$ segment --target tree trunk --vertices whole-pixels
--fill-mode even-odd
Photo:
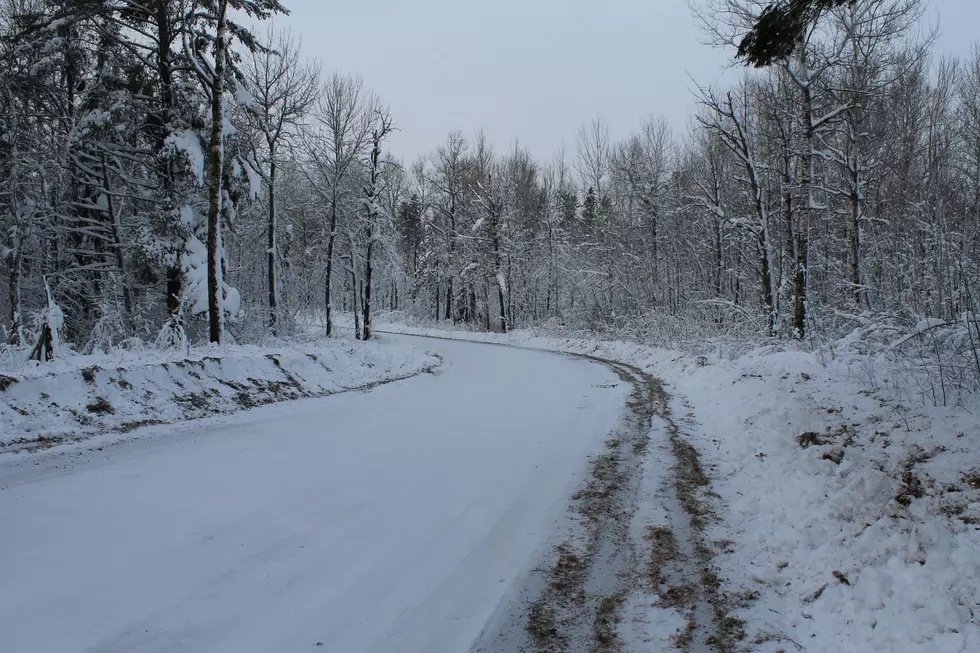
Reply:
[[[501,315],[500,320],[500,327],[501,333],[507,333],[508,328],[507,325],[507,317],[505,313],[505,293],[502,284],[498,283],[498,300],[500,304]]]
[[[15,345],[21,344],[21,326],[22,322],[21,313],[21,281],[22,255],[14,234],[16,229],[11,229],[11,250],[8,254],[8,274],[11,330],[8,337],[10,344]]]
[[[772,337],[776,332],[776,314],[772,289],[772,282],[766,229],[761,229],[757,238],[760,251],[760,260],[761,282],[764,300],[767,316],[766,320],[767,328],[767,334]]]
[[[772,260],[771,251],[771,241],[769,233],[769,219],[763,194],[763,188],[758,176],[753,160],[746,145],[746,170],[751,184],[756,211],[759,221],[758,241],[762,290],[766,312],[767,335],[772,336],[777,334],[779,323],[779,308],[777,302],[778,295],[773,280],[771,265]]]
[[[509,253],[507,256],[507,265],[506,288],[501,290],[507,296],[506,313],[503,313],[505,304],[501,303],[502,319],[504,322],[507,316],[513,321],[514,310],[513,303],[512,280],[512,260]]]
[[[208,251],[207,274],[209,321],[209,340],[213,343],[220,343],[222,338],[222,281],[220,257],[222,249],[220,227],[222,203],[223,131],[223,105],[226,45],[226,16],[228,0],[219,0],[218,6],[217,31],[214,59],[214,76],[212,82],[211,114],[212,122],[210,144],[210,186],[207,247]]]
[[[657,207],[651,205],[649,208],[650,217],[651,239],[651,270],[654,282],[656,282],[658,277],[658,259],[659,255],[658,248],[658,222]]]
[[[127,327],[132,331],[135,327],[133,312],[132,292],[127,281],[125,258],[118,215],[116,211],[111,186],[107,158],[103,155],[102,161],[103,169],[103,182],[106,194],[108,211],[113,242],[113,248],[120,277],[123,295],[125,316]]]
[[[270,329],[273,336],[278,336],[277,314],[278,308],[277,267],[277,208],[276,203],[277,199],[275,185],[277,170],[277,165],[274,158],[275,154],[273,150],[270,155],[269,190],[268,236],[267,240],[268,250],[268,287],[269,321]]]
[[[797,235],[795,248],[796,254],[794,300],[794,334],[801,340],[805,335],[806,306],[807,296],[808,243],[808,235],[804,232]]]
[[[166,300],[168,315],[179,323],[178,317],[181,309],[181,299],[183,280],[182,257],[179,251],[176,255],[176,264],[167,267]]]
[[[14,107],[13,95],[8,85],[7,94],[7,105],[10,111],[8,133],[10,146],[9,161],[9,200],[8,210],[10,215],[15,216],[15,223],[7,229],[7,238],[9,243],[7,254],[11,330],[8,336],[9,344],[20,345],[22,332],[21,300],[22,250],[22,235],[19,217],[20,213],[17,190],[18,172],[17,167],[19,156],[16,133],[17,125],[17,117]]]
[[[860,193],[860,172],[856,170],[852,172],[851,212],[850,239],[850,262],[851,282],[853,286],[853,295],[856,306],[860,309],[865,296],[861,271],[861,231],[862,209]]]
[[[741,306],[742,302],[742,292],[741,275],[739,271],[734,276],[733,299],[734,305],[737,307]],[[737,247],[735,248],[737,255],[737,262],[736,271],[742,268],[743,257],[741,248]]]
[[[370,172],[369,183],[365,188],[365,201],[367,224],[367,241],[365,257],[364,302],[364,316],[363,339],[368,341],[371,337],[372,319],[372,296],[373,262],[372,258],[375,241],[379,238],[379,191],[381,144],[388,132],[391,123],[379,112],[379,124],[372,133],[372,148],[370,156]]]
[[[325,306],[326,336],[331,338],[333,331],[332,290],[332,277],[336,237],[337,214],[336,205],[336,195],[331,203],[330,231],[328,237],[325,289]]]
[[[468,322],[471,323],[475,322],[477,313],[477,298],[475,288],[475,286],[472,282],[469,287],[469,295]]]
[[[452,313],[453,295],[453,282],[451,278],[448,281],[448,285],[446,294],[445,309],[445,318],[447,321],[452,319],[455,324]]]
[[[796,269],[798,255],[796,250],[795,219],[795,210],[793,192],[793,172],[791,163],[790,146],[788,138],[784,143],[783,169],[782,173],[782,197],[785,233],[785,257],[787,274],[793,274]]]
[[[355,335],[355,339],[360,340],[361,336],[360,307],[358,287],[358,283],[355,272],[353,268],[353,259],[350,274],[351,278],[353,307]]]
[[[780,323],[779,316],[779,310],[771,266],[770,245],[768,234],[768,229],[762,229],[760,245],[762,249],[760,265],[764,286],[764,292],[767,314],[767,327],[768,335],[773,336],[777,335]]]
[[[371,338],[372,316],[372,286],[373,268],[372,263],[373,241],[373,234],[368,243],[366,250],[365,273],[363,285],[364,300],[363,301],[363,340],[368,340]]]
[[[722,237],[721,220],[716,216],[714,222],[714,243],[715,265],[715,294],[716,298],[720,297],[722,293],[723,271],[724,271],[723,260]]]
[[[499,232],[499,220],[495,214],[493,224],[493,245],[494,255],[495,277],[497,285],[499,306],[500,306],[500,329],[501,333],[506,333],[508,329],[507,316],[505,298],[504,278],[503,274]]]
[[[173,74],[171,58],[171,45],[173,40],[172,25],[172,17],[169,10],[171,5],[166,2],[160,1],[155,3],[157,36],[154,51],[160,83],[160,106],[159,127],[156,137],[156,150],[162,153],[171,128],[173,104]],[[183,289],[182,253],[178,247],[174,254],[175,262],[167,268],[166,292],[165,303],[171,324],[180,324],[181,297]],[[170,158],[161,156],[157,171],[166,199],[171,201],[174,184]]]
[[[492,332],[492,326],[490,314],[490,302],[489,281],[484,277],[484,289],[485,313],[485,327],[487,332]]]
[[[815,139],[811,84],[805,58],[806,49],[804,44],[799,44],[799,59],[801,71],[800,77],[802,81],[803,118],[805,137],[803,188],[806,216],[806,223],[798,230],[805,235],[814,223],[816,204],[813,192],[814,176]],[[796,264],[796,282],[794,292],[794,317],[795,337],[802,340],[805,336],[805,316],[807,297],[806,267],[801,267],[801,260],[805,261],[807,254],[797,247]]]

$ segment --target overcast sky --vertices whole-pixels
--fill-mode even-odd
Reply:
[[[389,104],[399,130],[391,145],[396,155],[410,160],[442,143],[450,130],[458,129],[469,135],[482,128],[498,150],[510,148],[516,139],[539,158],[550,158],[564,140],[573,154],[575,134],[581,124],[600,114],[608,121],[614,139],[626,136],[648,115],[666,115],[677,131],[684,128],[692,107],[691,77],[704,84],[718,80],[732,53],[703,45],[686,0],[384,0],[336,2],[321,0],[282,0],[292,14],[276,21],[302,37],[306,55],[320,60],[325,72],[356,73]],[[966,55],[980,23],[980,3],[975,0],[931,0],[926,20],[942,29],[937,51]]]

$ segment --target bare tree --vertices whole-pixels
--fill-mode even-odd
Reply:
[[[968,213],[972,222],[968,229],[968,252],[972,258],[976,259],[980,245],[980,45],[975,44],[972,49],[971,56],[966,64],[959,90],[960,100],[960,121],[964,147],[965,169],[967,173],[967,185],[972,191]]]
[[[884,91],[894,83],[896,75],[922,58],[932,37],[928,37],[911,51],[901,46],[901,42],[922,15],[924,6],[921,0],[864,0],[842,6],[833,15],[838,44],[833,50],[840,53],[834,83],[840,106],[845,108],[836,124],[830,124],[837,139],[822,135],[824,124],[815,126],[815,131],[825,143],[825,147],[841,170],[841,188],[835,190],[846,198],[848,204],[850,281],[856,307],[871,307],[871,300],[863,273],[863,231],[868,218],[865,210],[868,179],[873,177],[879,156],[870,147],[870,116],[880,107]]]
[[[357,76],[345,76],[335,73],[328,78],[320,92],[320,96],[311,114],[311,120],[301,139],[302,153],[308,164],[302,168],[311,185],[327,205],[327,247],[325,269],[325,328],[328,338],[333,332],[333,270],[339,219],[344,208],[344,204],[354,192],[348,183],[352,169],[364,151],[371,132],[371,119],[370,108],[373,102],[363,89],[363,81]]]
[[[577,158],[575,162],[575,167],[581,181],[583,191],[592,190],[598,207],[602,205],[604,188],[609,169],[610,155],[609,129],[604,119],[600,116],[589,123],[581,127],[577,135]]]
[[[770,335],[776,335],[779,330],[779,318],[778,295],[771,264],[773,259],[768,204],[766,193],[767,186],[760,163],[757,159],[757,135],[754,123],[755,118],[751,104],[751,92],[747,83],[743,83],[734,91],[719,97],[709,90],[703,89],[701,103],[712,112],[709,117],[699,116],[699,121],[718,135],[722,142],[735,156],[744,170],[748,197],[755,214],[755,226],[751,227],[749,222],[741,223],[754,230],[758,247],[760,284],[766,315],[766,332]]]
[[[319,89],[319,69],[301,59],[301,42],[293,39],[288,31],[277,32],[270,28],[263,39],[262,48],[251,53],[243,71],[248,89],[252,95],[250,110],[247,114],[252,127],[262,138],[253,150],[252,155],[256,171],[261,175],[267,190],[268,213],[267,224],[267,267],[269,323],[272,334],[276,335],[278,327],[279,280],[278,209],[277,179],[283,148],[291,146],[303,119],[316,100]]]
[[[433,209],[438,219],[430,222],[429,227],[436,231],[441,241],[439,260],[433,262],[442,267],[437,274],[445,283],[445,320],[455,320],[456,294],[459,290],[457,264],[457,251],[460,222],[468,201],[467,177],[469,165],[466,155],[469,146],[460,132],[451,132],[445,145],[439,148],[433,158],[433,170],[427,181],[433,188]],[[438,292],[437,288],[437,320],[438,316]]]
[[[363,190],[362,200],[365,212],[366,236],[363,312],[363,340],[369,340],[372,334],[373,253],[380,237],[380,221],[383,215],[389,215],[382,205],[382,168],[384,163],[381,159],[382,145],[392,130],[392,120],[386,109],[375,107],[373,125],[369,141],[370,151],[367,164],[368,178]]]
[[[503,266],[503,224],[505,205],[502,172],[485,137],[481,132],[477,140],[475,156],[475,185],[473,190],[476,202],[481,209],[481,216],[474,225],[473,233],[482,239],[489,241],[492,264],[492,275],[496,289],[496,300],[499,307],[497,325],[499,331],[506,334],[508,327],[507,304],[506,300],[507,286]],[[493,325],[490,316],[489,301],[486,307],[488,324]]]

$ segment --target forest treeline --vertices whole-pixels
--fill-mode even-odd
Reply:
[[[855,329],[928,329],[958,325],[954,345],[975,352],[980,204],[980,49],[964,60],[933,55],[933,35],[923,29],[924,0],[861,0],[830,4],[818,21],[807,25],[792,52],[726,86],[695,89],[689,125],[672,125],[654,116],[623,141],[614,141],[601,117],[587,122],[550,161],[537,160],[521,146],[496,151],[483,135],[454,132],[417,161],[397,161],[386,142],[399,120],[357,75],[325,72],[285,30],[244,28],[285,11],[275,0],[4,0],[0,4],[0,214],[5,291],[1,297],[3,340],[43,358],[62,341],[87,352],[135,338],[167,344],[232,335],[237,341],[293,333],[316,314],[329,335],[337,312],[358,314],[358,331],[369,338],[371,315],[382,308],[499,331],[536,324],[606,331],[621,329],[665,343],[724,334],[793,339],[832,339]],[[767,5],[749,0],[706,0],[696,14],[710,40],[736,54],[738,44]],[[352,69],[356,59],[326,65]]]

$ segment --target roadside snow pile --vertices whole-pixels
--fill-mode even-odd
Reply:
[[[980,434],[976,410],[901,405],[889,391],[865,386],[846,376],[846,367],[820,367],[809,354],[789,352],[752,354],[730,364],[658,366],[680,394],[688,398],[699,425],[691,435],[717,467],[714,487],[728,507],[727,523],[715,527],[712,535],[737,542],[735,552],[718,557],[723,576],[740,580],[743,590],[760,592],[760,599],[740,613],[760,639],[773,639],[758,651],[786,649],[786,641],[797,642],[811,652],[909,651],[962,652],[980,650]]]
[[[11,371],[0,370],[0,452],[39,448],[108,431],[127,431],[148,424],[191,419],[217,413],[228,413],[258,405],[295,398],[321,396],[415,375],[438,364],[436,357],[417,349],[383,341],[361,342],[339,339],[264,348],[253,346],[202,347],[185,354],[152,350],[133,351],[117,350],[110,354],[65,357],[45,364]]]
[[[387,329],[593,355],[628,362],[664,380],[672,397],[671,408],[686,438],[698,448],[712,476],[712,490],[718,494],[718,518],[706,527],[706,537],[714,544],[716,565],[734,616],[744,621],[744,649],[766,653],[801,649],[811,653],[917,652],[974,653],[980,646],[980,400],[966,407],[925,407],[900,401],[887,384],[869,386],[858,358],[821,363],[812,353],[759,350],[732,361],[690,356],[629,343],[540,338],[525,332],[506,335],[446,332],[390,325]],[[889,370],[877,369],[877,378],[887,378]]]

